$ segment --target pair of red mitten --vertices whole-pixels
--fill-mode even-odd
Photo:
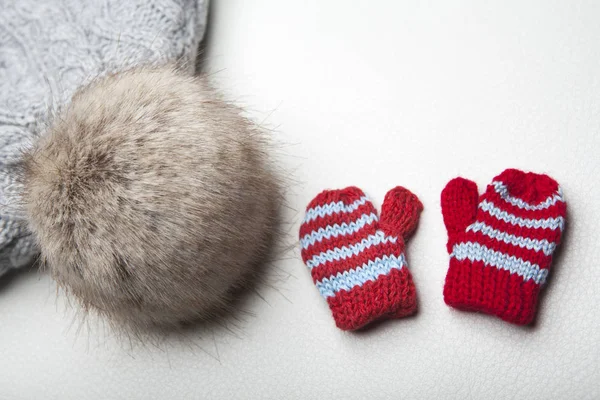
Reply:
[[[448,234],[447,250],[451,257],[444,288],[444,302],[455,308],[489,313],[516,324],[529,324],[535,315],[539,290],[547,276],[555,248],[559,244],[565,221],[566,205],[558,183],[548,176],[508,169],[496,177],[480,197],[474,182],[461,178],[452,179],[441,193],[442,214]],[[376,320],[405,317],[417,310],[416,291],[405,257],[405,241],[415,229],[423,206],[416,196],[403,187],[396,187],[386,194],[379,218],[373,205],[359,188],[351,187],[342,190],[324,191],[309,203],[300,231],[303,260],[310,270],[314,282],[323,297],[327,300],[337,326],[344,330],[357,330]]]

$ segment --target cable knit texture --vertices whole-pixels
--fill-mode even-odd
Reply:
[[[300,229],[303,260],[310,270],[314,282],[323,297],[327,300],[337,326],[343,330],[357,330],[378,319],[400,318],[414,313],[417,305],[415,288],[405,258],[405,240],[415,229],[423,206],[416,196],[405,188],[397,187],[389,191],[385,197],[380,221],[373,205],[361,190],[354,186],[345,189],[322,192],[308,205],[306,215]]]
[[[77,87],[100,75],[137,65],[174,62],[187,66],[193,71],[197,48],[205,28],[208,0],[103,0],[93,1],[71,0],[0,0],[0,205],[0,275],[9,269],[29,265],[36,253],[35,242],[25,228],[24,217],[13,205],[18,201],[19,188],[15,178],[18,170],[20,150],[29,145],[35,137],[43,132],[53,111],[67,102]]]
[[[544,284],[551,264],[553,252],[560,241],[565,222],[566,206],[562,192],[557,182],[548,176],[508,169],[496,177],[479,199],[475,183],[462,178],[456,178],[449,182],[441,194],[442,213],[449,237],[447,247],[450,254],[450,264],[444,288],[444,299],[448,305],[460,309],[479,311],[495,315],[509,322],[522,325],[530,323],[535,315],[540,287]]]

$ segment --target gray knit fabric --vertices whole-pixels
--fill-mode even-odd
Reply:
[[[42,134],[52,111],[69,100],[76,88],[95,76],[135,65],[173,61],[183,62],[193,68],[199,42],[204,32],[208,0],[0,0],[0,276],[10,269],[30,264],[37,253],[35,243],[25,228],[24,217],[14,205],[19,191],[15,178],[21,149],[29,145],[37,135]]]

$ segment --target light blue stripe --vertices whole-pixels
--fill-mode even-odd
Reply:
[[[349,205],[347,205],[341,201],[329,203],[324,205],[315,207],[308,210],[307,211],[303,222],[308,222],[327,215],[331,215],[335,213],[350,213],[356,210],[361,206],[365,204],[369,199],[365,196],[364,196]]]
[[[323,297],[326,298],[334,296],[339,291],[344,290],[348,291],[357,286],[361,286],[370,281],[374,281],[380,276],[389,274],[394,269],[402,269],[406,264],[403,253],[399,258],[392,255],[379,257],[366,263],[359,267],[335,275],[317,282],[316,286]]]
[[[460,261],[467,259],[474,261],[482,261],[487,265],[495,267],[499,269],[508,271],[512,274],[516,274],[523,277],[524,281],[532,280],[537,284],[544,284],[548,273],[548,269],[541,269],[538,264],[533,264],[528,261],[491,249],[477,243],[469,242],[465,242],[454,245],[452,254],[449,256],[455,258]]]
[[[524,248],[537,251],[537,252],[542,251],[545,255],[550,256],[556,248],[556,244],[552,243],[545,239],[539,240],[514,235],[494,229],[494,228],[482,222],[477,222],[467,227],[467,231],[479,232],[493,239]]]
[[[358,255],[366,249],[381,243],[388,243],[386,242],[396,243],[397,237],[387,236],[381,231],[377,231],[376,233],[363,239],[358,243],[349,246],[345,246],[326,251],[316,255],[306,262],[307,266],[312,269],[322,264],[336,260],[344,259]]]
[[[336,237],[344,235],[349,235],[356,233],[366,225],[371,224],[379,219],[375,213],[370,214],[364,214],[357,220],[350,223],[346,223],[330,225],[325,228],[321,228],[306,235],[301,240],[302,246],[305,250],[310,246],[325,239],[329,239],[332,237]]]
[[[493,181],[492,184],[495,190],[500,196],[504,200],[508,202],[513,205],[525,210],[541,210],[546,209],[552,206],[558,202],[564,202],[562,190],[559,186],[557,193],[550,196],[547,199],[536,205],[531,204],[526,202],[519,198],[514,197],[509,194],[508,188],[503,182],[499,181]]]
[[[539,229],[542,228],[548,228],[554,230],[559,229],[562,231],[564,228],[564,218],[562,217],[542,219],[533,219],[521,218],[500,209],[491,202],[486,199],[479,204],[479,208],[487,212],[494,217],[500,220],[502,220],[513,225],[517,225],[523,227]]]

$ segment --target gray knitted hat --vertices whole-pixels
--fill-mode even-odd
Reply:
[[[35,244],[25,227],[24,216],[11,207],[19,190],[15,177],[21,149],[26,148],[38,134],[42,133],[52,110],[68,101],[75,90],[91,78],[108,72],[127,68],[134,65],[178,61],[193,67],[197,49],[205,28],[208,0],[100,0],[92,1],[70,0],[0,0],[0,107],[0,276],[12,268],[22,267],[31,263],[37,252]]]

